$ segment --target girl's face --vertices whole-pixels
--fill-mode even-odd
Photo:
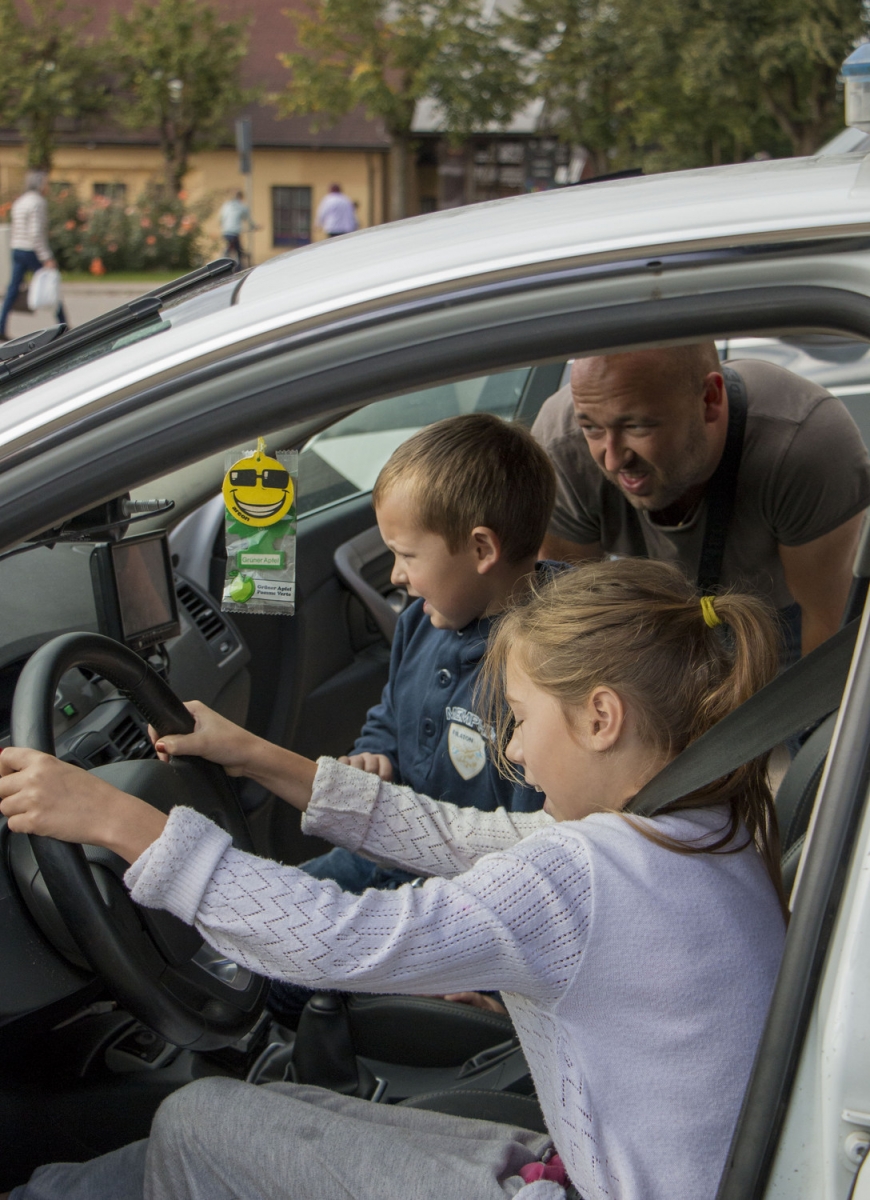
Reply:
[[[544,810],[558,821],[580,819],[594,812],[619,810],[663,764],[634,733],[634,724],[619,695],[606,685],[594,688],[587,701],[575,710],[570,723],[556,697],[534,685],[511,653],[506,666],[506,699],[515,719],[515,728],[505,756],[524,770],[526,782],[545,792]]]

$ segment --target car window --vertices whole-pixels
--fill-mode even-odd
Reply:
[[[355,412],[313,437],[301,450],[299,462],[299,495],[297,512],[301,515],[354,495],[370,491],[383,465],[398,446],[422,427],[443,418],[473,412],[489,412],[510,419],[516,412],[532,370],[526,367],[416,391],[373,403]]]

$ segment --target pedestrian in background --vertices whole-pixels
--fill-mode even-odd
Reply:
[[[243,192],[239,190],[221,206],[219,217],[221,229],[221,233],[225,240],[225,254],[229,257],[233,257],[242,265],[243,252],[240,239],[245,223],[251,233],[258,228],[253,222],[249,207],[245,202]]]
[[[25,177],[25,190],[13,203],[11,209],[11,277],[0,315],[0,340],[8,340],[6,322],[25,276],[43,267],[55,269],[56,263],[48,242],[48,207],[46,196],[49,187],[48,172],[40,170],[29,170]],[[58,300],[56,315],[57,323],[68,323],[62,302]]]
[[[350,232],[357,231],[358,225],[354,202],[342,192],[340,184],[335,183],[330,186],[329,192],[320,203],[316,215],[316,224],[329,238]]]

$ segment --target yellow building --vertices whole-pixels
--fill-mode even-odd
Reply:
[[[384,222],[386,214],[388,139],[379,123],[367,120],[361,113],[349,114],[332,127],[313,131],[308,120],[298,117],[279,119],[273,107],[254,104],[243,113],[251,118],[253,150],[249,197],[253,220],[260,228],[242,240],[255,263],[322,236],[313,220],[319,203],[334,182],[355,202],[360,227]],[[83,200],[102,194],[133,201],[149,181],[162,178],[163,166],[156,133],[134,132],[109,123],[81,134],[59,133],[51,179],[72,185]],[[276,55],[290,48],[291,24],[275,0],[236,0],[231,15],[250,17],[249,48],[243,72],[244,85],[256,84],[270,91],[281,91],[288,77]],[[248,181],[240,173],[232,119],[227,119],[226,146],[193,154],[184,184],[189,203],[207,199],[214,207],[205,229],[216,252],[222,247],[217,212],[224,200],[238,189],[248,192]],[[16,131],[0,129],[0,200],[9,200],[20,191],[25,167],[25,149]],[[112,10],[128,8],[125,0],[98,0],[93,8],[96,32],[107,26]]]

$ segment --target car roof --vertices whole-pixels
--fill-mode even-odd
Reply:
[[[758,162],[593,183],[441,211],[308,246],[259,266],[242,284],[240,303],[269,299],[285,307],[301,300],[307,308],[339,305],[421,287],[580,257],[621,254],[635,250],[682,248],[695,244],[743,244],[811,235],[858,233],[870,231],[869,192],[857,184],[863,158],[846,155]]]
[[[752,163],[608,181],[467,206],[380,226],[304,247],[254,268],[240,282],[231,305],[194,320],[184,320],[151,337],[72,369],[63,369],[0,403],[0,446],[32,435],[48,421],[65,424],[73,414],[122,389],[135,389],[158,374],[185,372],[194,362],[228,357],[242,344],[271,339],[281,331],[310,327],[350,309],[382,310],[407,303],[411,298],[484,280],[516,278],[540,268],[593,263],[715,247],[748,246],[870,233],[863,158],[855,154]]]

